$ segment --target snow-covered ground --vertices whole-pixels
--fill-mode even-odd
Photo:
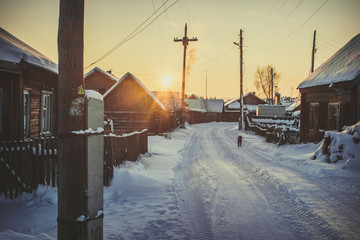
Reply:
[[[104,239],[360,239],[360,169],[343,168],[345,161],[341,160],[334,164],[330,164],[321,159],[311,160],[313,154],[320,145],[304,144],[278,146],[267,142],[261,137],[248,132],[238,132],[236,123],[208,123],[193,125],[171,133],[171,139],[157,136],[149,137],[149,153],[145,154],[136,162],[128,162],[122,168],[116,169],[112,185],[104,189]],[[0,197],[0,239],[56,239],[57,229],[57,190],[50,187],[40,187],[35,194],[24,194],[21,198],[14,201]],[[239,133],[243,136],[243,146],[238,148],[236,140]]]

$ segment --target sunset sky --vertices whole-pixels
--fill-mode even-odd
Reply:
[[[104,0],[85,0],[85,33],[84,66],[91,64],[119,43],[149,17],[155,10],[165,3],[164,7],[158,11],[158,15],[172,4],[175,4],[144,30],[121,46],[103,60],[84,70],[84,74],[96,66],[105,70],[111,69],[119,78],[128,71],[140,79],[150,90],[166,90],[181,91],[183,45],[178,42],[173,42],[174,38],[182,38],[184,34],[184,24],[188,23],[188,37],[197,37],[199,41],[190,43],[188,47],[189,63],[189,73],[187,77],[186,93],[205,96],[206,71],[208,71],[208,97],[227,98],[239,96],[239,50],[232,42],[239,42],[239,30],[243,29],[244,59],[244,92],[255,91],[254,78],[256,67],[272,64],[281,75],[279,86],[281,95],[297,97],[297,85],[308,76],[310,68],[313,31],[317,29],[317,53],[315,57],[315,68],[319,66],[360,31],[360,0],[253,0],[249,1],[233,0]],[[0,0],[0,26],[21,40],[53,60],[57,63],[57,37],[59,10],[59,0]],[[161,82],[164,75],[170,75],[174,82],[168,86]],[[155,14],[145,25],[155,18]]]

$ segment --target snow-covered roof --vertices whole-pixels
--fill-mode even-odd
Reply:
[[[119,81],[119,78],[116,76],[107,72],[108,71],[105,71],[97,67],[94,68],[84,75],[84,79],[85,78],[89,76],[95,72],[97,71],[105,75],[111,79],[112,80],[116,82]]]
[[[360,33],[353,38],[315,71],[301,83],[297,88],[300,89],[317,86],[326,85],[330,86],[334,83],[340,82],[351,81],[355,79],[360,73]]]
[[[222,99],[208,99],[206,100],[208,107],[208,111],[211,112],[222,113],[223,111],[224,104],[224,100]]]
[[[132,74],[129,72],[127,72],[124,76],[113,85],[103,96],[104,98],[114,89],[125,79],[128,77],[130,77],[146,92],[161,108],[162,109],[165,111],[165,107],[164,106],[155,96],[152,92],[148,90],[144,84]]]
[[[246,110],[250,112],[256,112],[257,105],[244,104],[244,110]]]
[[[55,73],[58,73],[58,68],[57,64],[45,56],[26,44],[15,37],[0,27],[0,60],[7,62],[15,63],[19,64],[22,61],[26,62],[33,65],[40,67]]]
[[[287,107],[286,110],[287,112],[291,112],[298,108],[300,106],[301,102],[301,98],[299,97],[297,98],[296,98],[294,102]]]
[[[209,112],[220,113],[223,111],[224,101],[223,99],[207,99],[207,100],[200,98],[197,96],[193,94],[191,99],[186,99],[187,104],[188,102],[188,107],[187,107],[189,111],[204,112]]]
[[[206,112],[205,107],[204,101],[203,103],[201,100],[202,99],[186,99],[186,103],[188,104],[187,108],[189,111],[202,112]]]
[[[226,109],[240,109],[240,97],[236,97],[238,98],[232,99],[230,100],[225,103],[224,106],[228,108]],[[247,93],[243,95],[244,101],[244,105],[251,105],[253,104],[246,104],[247,102],[247,100],[246,99],[251,95],[255,98],[259,99],[259,101],[263,101],[253,93],[251,92],[247,92]]]

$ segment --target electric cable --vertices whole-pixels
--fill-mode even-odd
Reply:
[[[150,25],[159,17],[163,14],[170,8],[178,2],[180,0],[177,0],[169,6],[164,10],[157,16],[146,25],[142,28],[141,27],[165,5],[169,0],[168,0],[162,5],[153,13],[142,23],[133,31],[119,43],[94,62],[85,67],[85,69],[86,69],[97,63],[105,58],[112,53],[121,46],[136,36],[144,30]],[[140,28],[141,28],[137,33],[136,31]]]

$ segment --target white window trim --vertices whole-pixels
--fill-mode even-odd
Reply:
[[[30,121],[31,103],[31,97],[30,90],[23,90],[24,105],[23,108],[24,106],[23,112],[24,110],[24,136],[25,138],[29,137],[30,133]],[[28,95],[28,108],[25,108],[25,96]],[[25,117],[26,114],[26,119]]]
[[[44,91],[44,89],[41,93],[40,110],[40,135],[42,136],[46,136],[51,135],[52,129],[52,119],[53,101],[53,92],[51,91]],[[44,131],[44,124],[45,124],[43,120],[44,118],[44,95],[49,95],[51,96],[49,100],[50,100],[49,104],[48,108],[49,107],[48,111],[46,113],[48,119],[47,124],[48,125]]]

